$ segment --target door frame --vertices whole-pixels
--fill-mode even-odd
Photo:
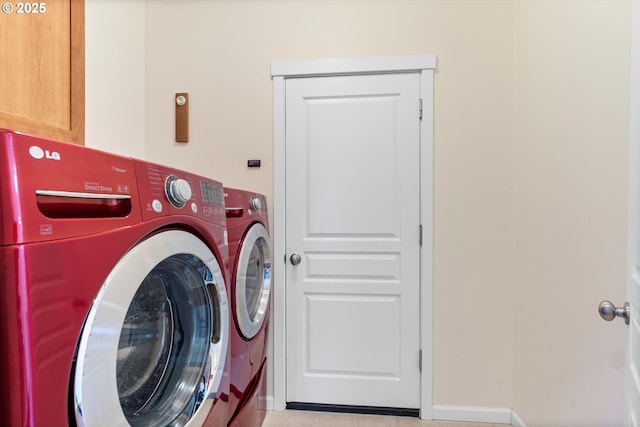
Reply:
[[[359,58],[344,58],[272,62],[271,73],[273,83],[274,117],[274,197],[272,223],[273,259],[278,260],[280,256],[284,257],[284,263],[274,262],[272,287],[273,303],[272,317],[273,357],[273,399],[267,402],[268,409],[284,410],[286,403],[286,285],[285,264],[286,260],[285,227],[286,150],[285,145],[286,79],[325,76],[401,73],[420,73],[420,98],[422,102],[422,119],[420,123],[420,219],[422,227],[422,243],[420,257],[420,333],[422,356],[420,415],[421,419],[432,419],[433,403],[432,399],[433,321],[433,236],[433,77],[436,66],[436,56],[431,54],[399,56]]]

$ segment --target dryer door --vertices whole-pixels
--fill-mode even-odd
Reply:
[[[211,251],[201,240],[186,232],[173,230],[152,236],[129,251],[114,268],[100,290],[89,312],[79,341],[74,381],[74,407],[78,426],[198,426],[203,423],[218,395],[228,349],[229,317],[227,297],[220,265]]]
[[[264,226],[259,222],[250,227],[242,242],[236,271],[235,302],[235,313],[240,331],[246,339],[251,339],[257,334],[265,318],[270,297],[272,260],[268,234]]]

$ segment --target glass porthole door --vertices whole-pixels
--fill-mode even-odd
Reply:
[[[196,237],[186,232],[174,230],[152,236],[135,247],[122,258],[105,281],[88,314],[79,343],[74,381],[74,408],[78,426],[198,426],[203,423],[218,392],[226,360],[229,327],[227,295],[220,266],[210,249]]]
[[[250,227],[243,240],[241,246],[236,274],[235,303],[236,316],[240,331],[246,339],[251,339],[257,334],[265,318],[269,302],[271,285],[271,271],[272,261],[268,233],[263,224],[257,223]]]

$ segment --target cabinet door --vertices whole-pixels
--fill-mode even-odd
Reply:
[[[82,144],[84,143],[84,0],[57,0],[42,2],[5,2],[0,17],[0,127],[13,129],[46,137]]]

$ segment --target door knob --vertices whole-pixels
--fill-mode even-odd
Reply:
[[[300,255],[295,253],[290,256],[290,261],[292,265],[298,265],[301,261],[302,260]]]
[[[609,301],[604,301],[599,304],[598,310],[600,315],[603,319],[607,321],[611,321],[617,317],[621,317],[624,318],[626,324],[628,325],[630,321],[630,305],[627,301],[623,307],[616,307]]]

